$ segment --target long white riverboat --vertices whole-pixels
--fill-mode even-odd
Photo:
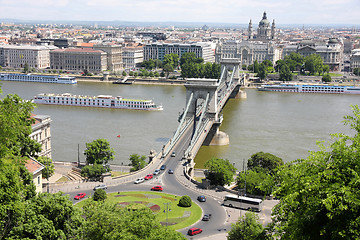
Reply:
[[[360,94],[360,86],[347,86],[325,85],[306,85],[281,84],[277,85],[261,85],[263,86],[256,88],[260,91],[265,91],[284,92],[288,92],[309,93],[319,93],[340,94]]]
[[[34,103],[39,104],[55,105],[74,106],[90,107],[113,108],[122,109],[145,110],[163,110],[163,107],[161,105],[157,105],[151,100],[129,99],[124,98],[120,96],[114,97],[110,95],[87,96],[79,95],[73,95],[69,93],[57,94],[46,94],[42,93],[34,97]]]
[[[56,75],[45,75],[31,74],[11,73],[0,73],[0,80],[9,81],[13,81],[34,82],[49,83],[70,84],[75,84],[78,82],[77,81],[75,77]]]

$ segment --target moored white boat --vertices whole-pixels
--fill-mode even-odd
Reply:
[[[14,81],[33,82],[50,83],[71,84],[76,84],[77,82],[76,78],[75,77],[56,75],[45,75],[31,74],[11,73],[0,73],[0,80],[9,81]]]
[[[360,86],[347,86],[325,85],[302,85],[284,84],[280,84],[278,85],[261,85],[263,86],[256,88],[260,91],[265,91],[286,92],[311,93],[320,93],[341,94],[360,94]]]
[[[151,100],[131,99],[127,99],[120,96],[114,97],[110,95],[87,96],[79,95],[73,95],[69,93],[57,94],[46,94],[42,93],[34,97],[34,103],[39,104],[55,105],[74,106],[92,107],[111,108],[125,109],[142,110],[163,110],[163,107],[161,105],[157,105]]]

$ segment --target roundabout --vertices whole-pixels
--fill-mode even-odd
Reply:
[[[111,204],[116,204],[120,208],[126,208],[134,210],[144,208],[148,208],[156,215],[156,219],[163,225],[176,230],[184,228],[192,225],[200,220],[202,216],[202,209],[194,201],[190,207],[183,207],[179,206],[179,201],[181,196],[174,195],[165,193],[142,191],[138,191],[136,192],[122,192],[108,193],[105,202]],[[86,199],[74,205],[81,209],[88,201],[92,201],[92,199]]]

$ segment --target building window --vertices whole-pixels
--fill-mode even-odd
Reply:
[[[41,183],[41,180],[39,175],[37,178],[38,182],[38,187]]]

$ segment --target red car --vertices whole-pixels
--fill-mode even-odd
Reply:
[[[158,185],[153,187],[150,189],[153,191],[163,191],[163,187]]]
[[[153,174],[149,174],[145,176],[144,179],[147,180],[152,179],[153,178]]]
[[[79,193],[73,198],[77,200],[84,198],[86,195],[86,193]]]
[[[203,231],[202,230],[201,228],[190,228],[188,231],[188,235],[192,236],[195,235],[199,234]]]

